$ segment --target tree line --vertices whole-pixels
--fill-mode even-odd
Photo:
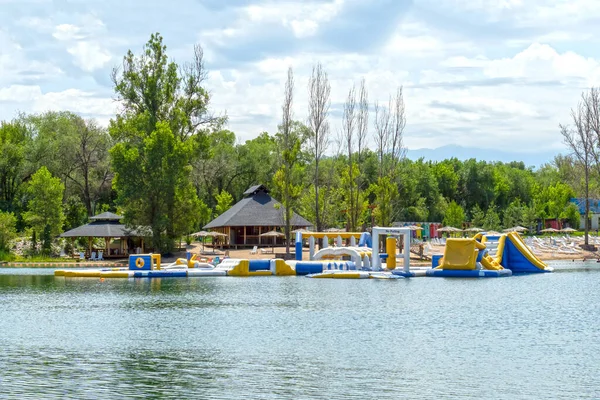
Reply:
[[[149,227],[154,251],[170,252],[178,239],[196,230],[227,209],[253,184],[265,183],[288,210],[285,214],[285,233],[289,238],[292,209],[314,223],[317,230],[336,226],[358,231],[374,224],[388,227],[395,221],[434,221],[458,227],[465,222],[487,229],[499,229],[520,224],[532,228],[539,220],[559,218],[579,227],[579,211],[568,199],[589,192],[589,184],[581,185],[582,177],[600,173],[599,159],[581,153],[559,157],[536,170],[517,161],[509,163],[451,159],[438,162],[406,159],[403,138],[406,121],[403,87],[395,88],[386,102],[370,101],[365,79],[350,87],[341,112],[341,127],[330,127],[331,87],[324,65],[315,64],[307,88],[295,87],[293,69],[288,69],[279,125],[275,133],[264,132],[242,143],[233,131],[226,129],[227,116],[211,111],[202,47],[195,46],[191,62],[179,65],[169,59],[160,34],[153,34],[139,55],[129,51],[112,74],[115,96],[121,108],[106,128],[71,112],[48,112],[40,114],[22,114],[0,124],[0,250],[6,250],[18,231],[41,239],[44,247],[61,232],[86,223],[89,217],[104,211],[121,213],[127,225]],[[295,119],[294,94],[299,90],[308,91],[307,120]],[[561,127],[564,136],[583,148],[571,127]]]

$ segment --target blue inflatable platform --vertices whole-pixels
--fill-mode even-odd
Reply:
[[[507,277],[512,275],[512,271],[508,269],[496,270],[486,270],[482,269],[476,270],[454,270],[434,269],[430,269],[426,271],[426,276],[433,277],[448,277],[471,278],[482,278],[503,277]]]

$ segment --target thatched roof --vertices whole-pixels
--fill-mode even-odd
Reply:
[[[114,220],[106,220],[95,220],[87,224],[68,231],[60,235],[62,237],[137,237],[146,236],[139,230],[127,228],[124,224]]]
[[[105,212],[98,215],[91,217],[90,216],[90,220],[102,220],[115,221],[119,221],[124,217],[111,212]]]
[[[284,226],[284,218],[285,208],[276,200],[271,197],[267,188],[263,185],[257,185],[251,187],[244,192],[244,198],[234,205],[228,210],[206,225],[203,229],[210,229],[228,226]],[[313,226],[310,222],[293,212],[291,225],[295,227],[304,227]]]

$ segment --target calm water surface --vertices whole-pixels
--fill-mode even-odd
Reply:
[[[0,398],[105,398],[308,399],[487,398],[491,399],[600,398],[600,273],[592,269],[498,279],[476,280],[422,278],[407,280],[313,280],[300,277],[266,278],[204,278],[147,280],[54,279],[50,270],[0,270]]]

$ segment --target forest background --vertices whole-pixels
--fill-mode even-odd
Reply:
[[[139,55],[129,51],[112,75],[116,99],[121,107],[107,128],[69,111],[19,115],[0,124],[0,258],[6,258],[18,236],[30,239],[32,253],[50,253],[59,233],[87,223],[92,216],[108,210],[123,215],[126,225],[148,227],[149,242],[156,251],[171,253],[176,243],[228,209],[252,185],[264,183],[288,210],[293,210],[312,222],[318,230],[334,227],[358,230],[374,225],[389,226],[395,221],[431,221],[459,227],[466,224],[492,230],[521,225],[532,229],[550,218],[579,229],[579,210],[569,199],[598,196],[600,171],[598,139],[600,135],[600,96],[595,88],[583,93],[580,104],[572,110],[572,121],[556,128],[567,145],[567,152],[541,166],[530,166],[518,161],[508,163],[450,159],[437,162],[406,159],[402,140],[406,119],[402,87],[394,88],[386,102],[369,102],[368,88],[364,79],[348,89],[340,126],[329,126],[331,88],[324,65],[315,64],[308,87],[295,87],[292,69],[288,71],[280,126],[272,132],[263,132],[242,144],[227,126],[227,114],[210,109],[212,94],[205,89],[206,73],[201,46],[194,47],[193,62],[178,65],[169,59],[160,34],[154,34]],[[294,119],[294,92],[308,90],[308,120]],[[282,215],[289,236],[289,213]]]

